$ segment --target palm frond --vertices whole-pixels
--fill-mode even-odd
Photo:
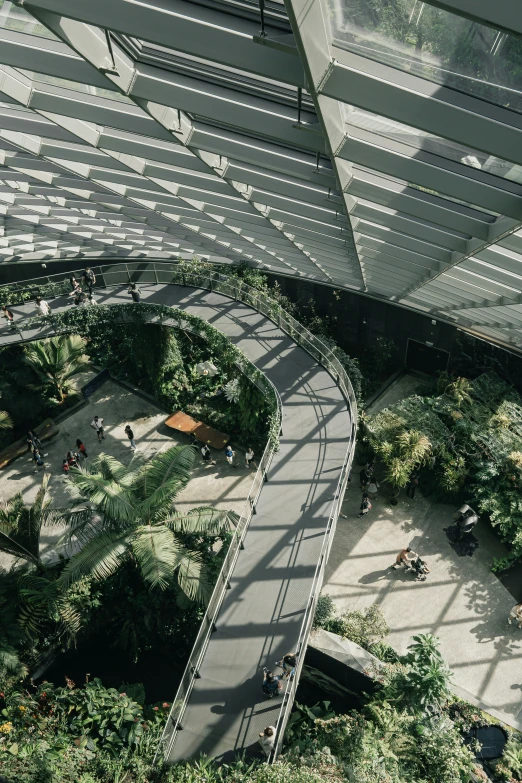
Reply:
[[[148,516],[151,508],[158,503],[162,504],[166,497],[173,498],[188,482],[190,478],[190,471],[193,465],[195,457],[195,450],[190,446],[175,446],[159,454],[142,468],[134,485],[134,492],[141,505],[143,516]]]
[[[58,591],[58,584],[33,573],[29,573],[22,576],[20,580],[20,594],[22,601],[18,620],[21,627],[28,636],[38,635],[48,622],[50,618],[56,618],[56,611],[55,604]]]
[[[193,601],[204,603],[208,602],[212,590],[209,579],[206,574],[206,570],[200,554],[184,548],[184,553],[181,559],[177,574],[178,584],[187,597]]]
[[[45,473],[42,479],[42,484],[37,493],[32,505],[32,510],[35,515],[41,515],[49,506],[51,501],[47,493],[47,491],[50,475]]]
[[[12,530],[9,529],[0,524],[0,550],[17,558],[20,558],[37,564],[38,560],[29,549],[13,536]]]
[[[132,550],[143,577],[152,587],[159,587],[164,590],[175,578],[175,572],[182,561],[184,550],[171,531],[166,526],[155,526],[145,525],[138,528],[132,541]]]
[[[8,644],[2,639],[0,639],[0,674],[7,674],[16,676],[22,679],[28,674],[28,669],[20,660],[18,652],[15,648]]]
[[[200,507],[185,513],[175,512],[169,515],[162,520],[164,524],[168,526],[173,532],[217,535],[228,530],[237,525],[238,515],[233,512],[213,509],[206,507]]]
[[[128,554],[128,547],[130,540],[130,535],[126,533],[115,534],[110,532],[104,532],[92,539],[76,554],[70,559],[59,578],[58,582],[66,587],[77,581],[82,577],[89,576],[98,581],[106,579],[116,572]]]
[[[102,452],[92,461],[89,467],[84,472],[91,474],[101,474],[103,478],[115,481],[120,484],[124,481],[127,486],[126,478],[128,474],[132,479],[133,475],[133,471],[129,471],[129,468],[111,455]]]
[[[86,341],[78,335],[67,335],[34,342],[24,348],[24,360],[34,371],[43,385],[53,387],[60,401],[63,397],[63,390],[65,386],[70,385],[73,377],[84,370],[89,358],[84,352]]]
[[[128,491],[113,479],[106,479],[99,473],[91,473],[78,468],[72,468],[69,473],[67,483],[75,488],[80,497],[93,503],[98,509],[101,514],[113,520],[126,521],[132,520],[136,515],[135,504]]]
[[[69,544],[74,540],[78,541],[82,546],[84,545],[104,529],[104,519],[89,507],[78,507],[70,510],[60,512],[57,516],[57,523],[64,525],[67,529],[59,539],[57,543],[58,547]]]

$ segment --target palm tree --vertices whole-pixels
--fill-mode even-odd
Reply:
[[[55,524],[58,519],[58,512],[50,509],[50,500],[47,494],[49,475],[45,474],[40,488],[32,505],[25,505],[21,492],[8,501],[0,500],[0,551],[22,559],[38,567],[43,568],[39,554],[40,536],[42,526]]]
[[[416,430],[407,430],[397,435],[397,441],[401,458],[405,461],[412,462],[416,465],[421,464],[429,454],[431,450],[431,443],[427,436]]]
[[[88,469],[74,469],[70,471],[68,485],[74,498],[85,503],[74,508],[66,517],[69,527],[66,540],[77,539],[82,549],[68,561],[59,581],[66,587],[86,576],[98,580],[107,579],[129,560],[137,566],[144,581],[152,587],[164,588],[176,583],[187,598],[203,603],[210,594],[211,585],[200,553],[189,547],[186,536],[192,534],[198,536],[217,535],[229,529],[234,514],[205,507],[195,509],[183,514],[176,511],[174,506],[175,498],[188,483],[195,456],[192,446],[173,446],[145,464],[133,460],[127,467],[108,455],[101,454]]]
[[[63,402],[66,394],[74,385],[73,377],[84,370],[90,358],[84,353],[86,340],[78,335],[56,336],[46,340],[33,342],[24,349],[25,361],[36,373],[40,381],[40,385],[44,387],[50,387],[59,402]]]

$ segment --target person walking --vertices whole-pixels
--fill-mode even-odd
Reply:
[[[92,287],[96,282],[96,278],[93,271],[90,267],[86,267],[82,274],[81,280],[83,284],[87,287],[89,295],[92,295]]]
[[[282,688],[281,679],[282,679],[279,675],[275,675],[265,667],[263,670],[263,678],[262,689],[264,694],[269,698],[271,698],[275,695],[279,693]]]
[[[42,456],[38,448],[34,447],[33,450],[33,460],[35,464],[35,471],[33,472],[37,473],[40,468],[44,468],[45,466]]]
[[[225,452],[225,456],[228,463],[231,467],[236,468],[238,467],[234,464],[234,458],[235,454],[229,443],[226,447]]]
[[[34,447],[39,448],[41,447],[41,441],[33,430],[29,430],[27,435],[28,451],[31,451]]]
[[[285,679],[293,676],[297,665],[297,657],[295,653],[288,653],[283,656],[282,661],[277,661],[276,665],[283,669],[283,675]]]
[[[259,735],[259,743],[264,752],[267,757],[269,757],[271,752],[274,747],[275,743],[276,733],[275,727],[271,726],[267,726]]]
[[[362,517],[366,515],[372,508],[372,504],[369,498],[368,492],[363,492],[362,499],[360,507],[360,512],[357,517]]]
[[[366,489],[371,501],[375,500],[377,496],[380,485],[373,474],[370,479]]]
[[[36,298],[36,305],[38,314],[45,317],[50,315],[51,311],[50,305],[47,301],[43,299],[38,295]]]
[[[130,425],[127,425],[124,430],[129,440],[131,450],[134,451],[136,450],[136,443],[135,443],[133,430],[131,429]]]
[[[417,473],[412,473],[407,484],[406,491],[408,497],[415,500],[415,491],[419,484],[419,479]]]
[[[254,451],[252,450],[251,446],[249,446],[247,451],[245,454],[245,463],[247,468],[250,468],[250,464],[253,460],[254,455]],[[254,466],[258,467],[257,466],[255,462],[253,462]]]
[[[141,292],[140,290],[135,283],[131,283],[127,292],[131,295],[133,302],[138,303],[140,302],[141,296]]]
[[[95,415],[90,425],[97,433],[99,443],[103,439],[105,439],[104,432],[104,420],[96,415]]]
[[[359,476],[360,478],[360,484],[361,492],[365,490],[370,478],[369,474],[367,472],[366,468],[363,468],[360,472]]]
[[[214,465],[216,464],[215,460],[212,459],[210,450],[207,444],[203,444],[201,448],[201,455],[204,462],[208,464]]]
[[[88,455],[86,451],[86,448],[81,439],[77,439],[76,441],[76,445],[78,452],[77,452],[80,457],[81,457],[83,462],[88,458]]]
[[[77,294],[81,293],[82,290],[79,281],[73,276],[68,280],[70,280],[71,290],[69,294],[69,296],[75,297]]]
[[[14,324],[14,316],[11,310],[5,305],[2,308],[2,315],[7,321],[10,327],[10,328],[14,329],[16,328]]]
[[[419,556],[409,547],[408,547],[401,550],[396,557],[395,563],[394,563],[391,568],[398,569],[402,567],[407,568],[411,568],[411,562],[415,560]]]

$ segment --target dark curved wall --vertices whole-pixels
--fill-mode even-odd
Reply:
[[[434,347],[450,354],[449,370],[457,375],[463,375],[472,378],[488,370],[493,370],[522,392],[522,352],[510,351],[469,334],[451,325],[410,310],[366,296],[300,279],[268,274],[271,284],[277,282],[283,293],[293,301],[303,305],[313,298],[317,315],[338,318],[333,325],[332,331],[338,344],[349,354],[360,355],[362,349],[376,347],[377,337],[388,337],[397,345],[397,369],[404,365],[408,338],[424,343],[432,343]]]

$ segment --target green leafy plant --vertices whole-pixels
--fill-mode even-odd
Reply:
[[[45,389],[49,388],[58,401],[63,402],[65,396],[74,386],[74,376],[85,370],[89,360],[88,356],[84,353],[86,343],[84,339],[76,335],[54,337],[47,340],[30,343],[25,349],[25,361],[37,374],[41,388]]]
[[[40,557],[40,536],[42,527],[57,524],[59,512],[50,508],[51,502],[47,492],[50,475],[45,474],[40,488],[32,504],[25,503],[21,492],[17,493],[10,501],[0,500],[0,551],[4,552],[21,559],[41,569],[43,568]]]
[[[232,513],[201,507],[184,514],[175,511],[175,499],[188,482],[195,455],[193,448],[176,446],[165,451],[144,464],[125,466],[110,456],[102,454],[86,469],[70,470],[68,486],[75,500],[81,502],[66,518],[69,525],[68,541],[74,537],[82,543],[82,549],[68,561],[58,582],[67,587],[85,576],[98,580],[104,580],[114,573],[129,559],[135,562],[145,582],[152,587],[164,588],[175,581],[187,599],[202,602],[209,596],[210,585],[201,555],[187,545],[186,535],[218,534],[229,528]]]
[[[413,641],[408,648],[408,654],[400,658],[400,663],[395,666],[390,666],[381,674],[383,686],[381,696],[383,700],[398,704],[413,712],[424,710],[429,706],[439,708],[447,703],[451,695],[449,688],[451,673],[440,653],[438,640],[430,635],[419,635],[413,637]]]
[[[377,606],[373,605],[362,611],[358,610],[337,614],[333,610],[333,603],[331,598],[325,595],[320,597],[316,611],[314,622],[315,628],[322,628],[352,641],[366,648],[385,637],[389,632],[388,626],[381,612]]]

